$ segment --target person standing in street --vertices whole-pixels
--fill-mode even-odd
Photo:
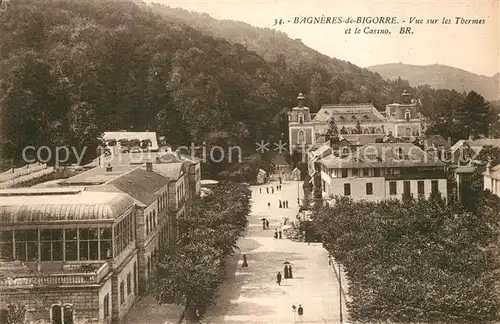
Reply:
[[[262,193],[262,188],[259,188],[259,193]]]
[[[282,208],[282,203],[280,199],[279,202],[279,208]]]
[[[279,239],[282,239],[282,232],[283,231],[279,230]]]
[[[242,267],[248,267],[247,258],[245,254],[243,256],[243,260]]]
[[[288,278],[291,279],[293,278],[292,267],[290,264],[288,267]]]
[[[266,187],[266,190],[269,195],[269,187]]]
[[[278,238],[278,234],[277,229],[275,229],[274,236],[275,240],[276,239]]]
[[[277,284],[280,285],[282,278],[282,276],[280,272],[278,272],[276,277],[277,281]]]
[[[303,316],[304,312],[303,308],[300,303],[299,306],[297,310],[298,320],[301,324],[303,321]]]
[[[271,190],[272,190],[272,194],[274,194],[274,187],[272,187]]]
[[[270,202],[268,202],[268,209],[270,209]]]
[[[289,278],[289,270],[288,265],[285,265],[284,270],[284,278],[287,279]]]
[[[266,228],[269,229],[269,222],[270,221],[266,220]]]

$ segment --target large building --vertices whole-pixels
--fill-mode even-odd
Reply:
[[[85,319],[90,322],[107,323],[123,317],[139,295],[144,294],[148,288],[148,282],[160,249],[172,243],[178,236],[177,220],[189,216],[189,205],[200,193],[200,162],[175,152],[163,152],[148,158],[149,152],[106,155],[106,166],[101,166],[104,158],[97,159],[95,164],[87,167],[91,169],[46,188],[13,189],[0,191],[0,310],[10,303],[21,302],[30,309],[30,317],[57,323],[71,323],[75,319]]]
[[[346,135],[357,135],[358,137],[378,135],[390,135],[407,139],[410,142],[422,134],[422,123],[421,116],[418,110],[418,105],[416,101],[412,99],[409,93],[405,91],[401,96],[401,103],[395,103],[387,105],[385,112],[380,112],[371,104],[333,104],[323,105],[319,111],[315,114],[311,113],[309,108],[304,105],[304,97],[302,93],[297,97],[298,105],[289,112],[289,134],[290,152],[297,150],[302,151],[308,148],[315,143],[318,138],[326,133],[329,127],[329,121],[333,118],[337,126],[339,134]]]
[[[486,170],[483,174],[484,178],[484,190],[489,190],[494,194],[500,197],[500,164],[496,165],[497,166],[492,167],[490,163],[487,164]]]
[[[436,156],[428,153],[411,143],[377,143],[367,144],[361,147],[353,149],[347,146],[330,147],[328,142],[322,146],[309,152],[309,172],[312,177],[318,179],[317,183],[321,186],[322,195],[326,198],[339,195],[371,201],[378,201],[386,199],[395,199],[428,198],[433,194],[441,195],[443,199],[447,197],[447,180],[444,163]]]

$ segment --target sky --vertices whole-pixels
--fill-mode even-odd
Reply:
[[[386,0],[306,0],[300,1],[288,0],[228,0],[224,1],[202,0],[153,0],[155,2],[192,11],[206,13],[215,18],[242,21],[254,26],[272,28],[284,32],[292,39],[299,38],[306,45],[328,56],[348,61],[361,67],[389,63],[401,63],[418,65],[441,64],[453,66],[475,73],[490,76],[500,72],[500,23],[499,19],[500,0],[405,0],[394,1]],[[398,23],[394,24],[294,24],[295,17],[322,17],[395,17]],[[484,19],[484,24],[456,24],[456,17],[467,19]],[[365,26],[375,29],[388,29],[392,34],[363,34]],[[345,30],[349,28],[361,28],[361,34],[346,34]],[[411,27],[413,34],[400,34],[400,27]],[[408,23],[411,17],[424,20],[424,24]],[[439,24],[426,24],[426,19],[437,19]],[[284,24],[273,26],[275,19],[283,19]],[[442,24],[443,18],[451,19],[451,24]]]

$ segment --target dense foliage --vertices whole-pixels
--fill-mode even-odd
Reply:
[[[236,243],[245,230],[248,223],[247,217],[250,212],[250,202],[251,192],[246,184],[221,183],[212,189],[212,194],[195,201],[188,219],[179,220],[180,239],[175,245],[163,251],[160,255],[153,287],[153,294],[160,303],[169,303],[185,306],[185,316],[189,319],[196,318],[196,311],[202,314],[209,305],[213,302],[217,288],[225,276],[226,258],[237,248]]]
[[[321,233],[325,247],[345,268],[349,283],[349,295],[353,298],[348,306],[352,320],[369,323],[393,322],[404,323],[416,322],[435,323],[487,323],[497,319],[500,303],[497,291],[498,274],[500,267],[499,259],[500,199],[488,192],[481,192],[479,208],[473,213],[467,212],[457,205],[445,204],[441,199],[412,201],[407,203],[397,201],[385,201],[377,203],[363,201],[355,202],[346,197],[337,197],[334,206],[322,208],[314,214],[314,225]]]

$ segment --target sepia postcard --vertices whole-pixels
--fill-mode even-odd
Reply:
[[[259,1],[225,0],[0,0],[0,324],[81,324],[85,323],[156,324],[198,323],[213,324],[364,323],[500,323],[500,0],[273,0]]]

